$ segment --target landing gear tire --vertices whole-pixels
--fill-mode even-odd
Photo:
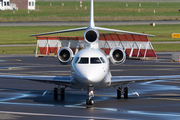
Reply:
[[[61,100],[64,100],[65,98],[65,89],[63,88],[61,88]]]
[[[57,100],[58,98],[58,88],[54,88],[54,100]]]
[[[88,98],[86,101],[87,106],[88,105],[93,105],[94,104],[94,100],[92,99],[89,100]]]
[[[118,86],[117,93],[117,99],[121,99],[121,90],[120,92],[121,88],[119,87]]]
[[[128,99],[128,88],[126,86],[124,89],[124,99]]]
[[[86,102],[87,105],[89,105],[89,99],[87,99]]]

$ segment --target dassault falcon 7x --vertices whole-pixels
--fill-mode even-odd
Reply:
[[[139,95],[138,93],[131,90],[127,84],[136,82],[151,81],[155,80],[176,79],[180,79],[180,75],[168,76],[111,76],[111,73],[109,69],[109,60],[116,65],[122,64],[126,59],[126,55],[124,50],[117,46],[111,50],[109,55],[105,55],[105,53],[100,49],[98,44],[99,38],[99,34],[97,30],[108,31],[122,33],[134,34],[138,35],[153,36],[153,35],[144,34],[113,29],[109,29],[100,27],[96,27],[94,23],[94,5],[93,0],[91,0],[90,19],[89,27],[85,27],[65,30],[32,35],[30,36],[35,36],[51,34],[68,32],[85,30],[84,34],[85,48],[80,51],[74,55],[72,50],[68,47],[62,47],[58,52],[58,59],[61,64],[72,64],[71,76],[24,76],[4,75],[0,75],[1,78],[7,78],[20,79],[29,80],[48,83],[54,84],[59,87],[54,87],[54,99],[58,99],[59,94],[63,100],[65,97],[65,88],[69,87],[75,89],[80,89],[87,90],[88,99],[86,101],[86,105],[93,105],[95,101],[91,98],[95,96],[94,95],[93,90],[98,89],[103,89],[112,87],[117,88],[117,99],[120,99],[122,94],[126,100],[128,97],[128,89],[134,94]],[[44,95],[49,92],[46,91],[42,94]]]

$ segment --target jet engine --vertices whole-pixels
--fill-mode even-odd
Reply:
[[[57,57],[60,63],[61,64],[66,65],[71,63],[73,55],[73,52],[70,48],[66,47],[62,47],[58,52],[57,56],[58,55]]]
[[[126,54],[124,50],[119,47],[117,47],[113,48],[110,52],[110,59],[113,64],[118,65],[124,63],[126,59]]]
[[[92,29],[87,29],[84,33],[84,40],[89,43],[93,43],[97,41],[99,38],[99,34],[97,30],[90,28]]]

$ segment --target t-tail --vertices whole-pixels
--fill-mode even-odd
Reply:
[[[91,32],[86,32],[89,31],[87,30],[92,31],[92,29],[95,29],[97,32],[97,30],[106,31],[120,33],[124,33],[138,35],[149,36],[154,37],[154,35],[145,34],[133,32],[126,31],[113,29],[106,28],[100,27],[96,27],[94,21],[94,2],[95,1],[91,0],[90,16],[90,18],[89,26],[88,27],[84,27],[71,29],[56,31],[44,33],[32,35],[29,36],[35,36],[46,35],[53,34],[62,33],[69,32],[80,31],[85,30],[86,33],[93,33]],[[85,36],[84,37],[85,39]]]

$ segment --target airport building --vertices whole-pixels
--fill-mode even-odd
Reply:
[[[14,10],[17,9],[15,10],[22,9],[35,10],[35,4],[36,0],[0,0],[0,10]]]

